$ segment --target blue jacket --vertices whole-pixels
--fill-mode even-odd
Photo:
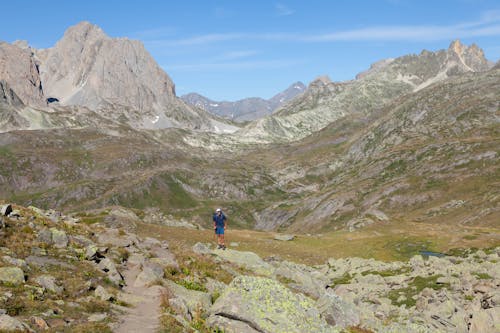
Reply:
[[[216,226],[219,227],[224,227],[225,222],[226,218],[223,212],[219,216],[217,213],[214,213],[213,218],[213,220]]]

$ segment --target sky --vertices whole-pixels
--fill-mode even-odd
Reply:
[[[500,0],[365,0],[254,1],[234,0],[164,1],[88,0],[82,1],[19,0],[15,1],[2,1],[0,8],[0,41],[27,40],[34,48],[47,48],[54,45],[68,27],[84,20],[100,26],[110,37],[125,37],[141,40],[158,63],[174,81],[178,96],[194,91],[217,101],[226,100],[232,101],[248,97],[270,98],[298,80],[307,84],[319,76],[327,75],[334,81],[349,80],[378,60],[419,53],[424,49],[433,51],[447,48],[452,40],[459,39],[467,45],[475,43],[483,49],[487,58],[496,62],[500,57]]]

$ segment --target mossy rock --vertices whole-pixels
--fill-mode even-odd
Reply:
[[[334,328],[328,325],[322,317],[313,300],[301,294],[295,294],[275,280],[267,278],[247,276],[240,276],[234,279],[212,306],[208,323],[218,328],[228,332],[233,331],[236,326],[244,324],[259,332],[335,332]],[[225,323],[225,327],[216,326]]]

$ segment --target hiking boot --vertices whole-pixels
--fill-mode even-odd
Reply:
[[[224,245],[222,245],[222,250],[226,250],[226,246]]]
[[[223,246],[219,244],[217,247],[217,249],[221,249]]]

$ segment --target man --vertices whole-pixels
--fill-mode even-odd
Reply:
[[[217,237],[217,241],[218,245],[217,249],[221,249],[225,250],[224,232],[226,227],[226,220],[227,220],[220,208],[217,208],[215,213],[213,216],[214,227],[215,233]]]

